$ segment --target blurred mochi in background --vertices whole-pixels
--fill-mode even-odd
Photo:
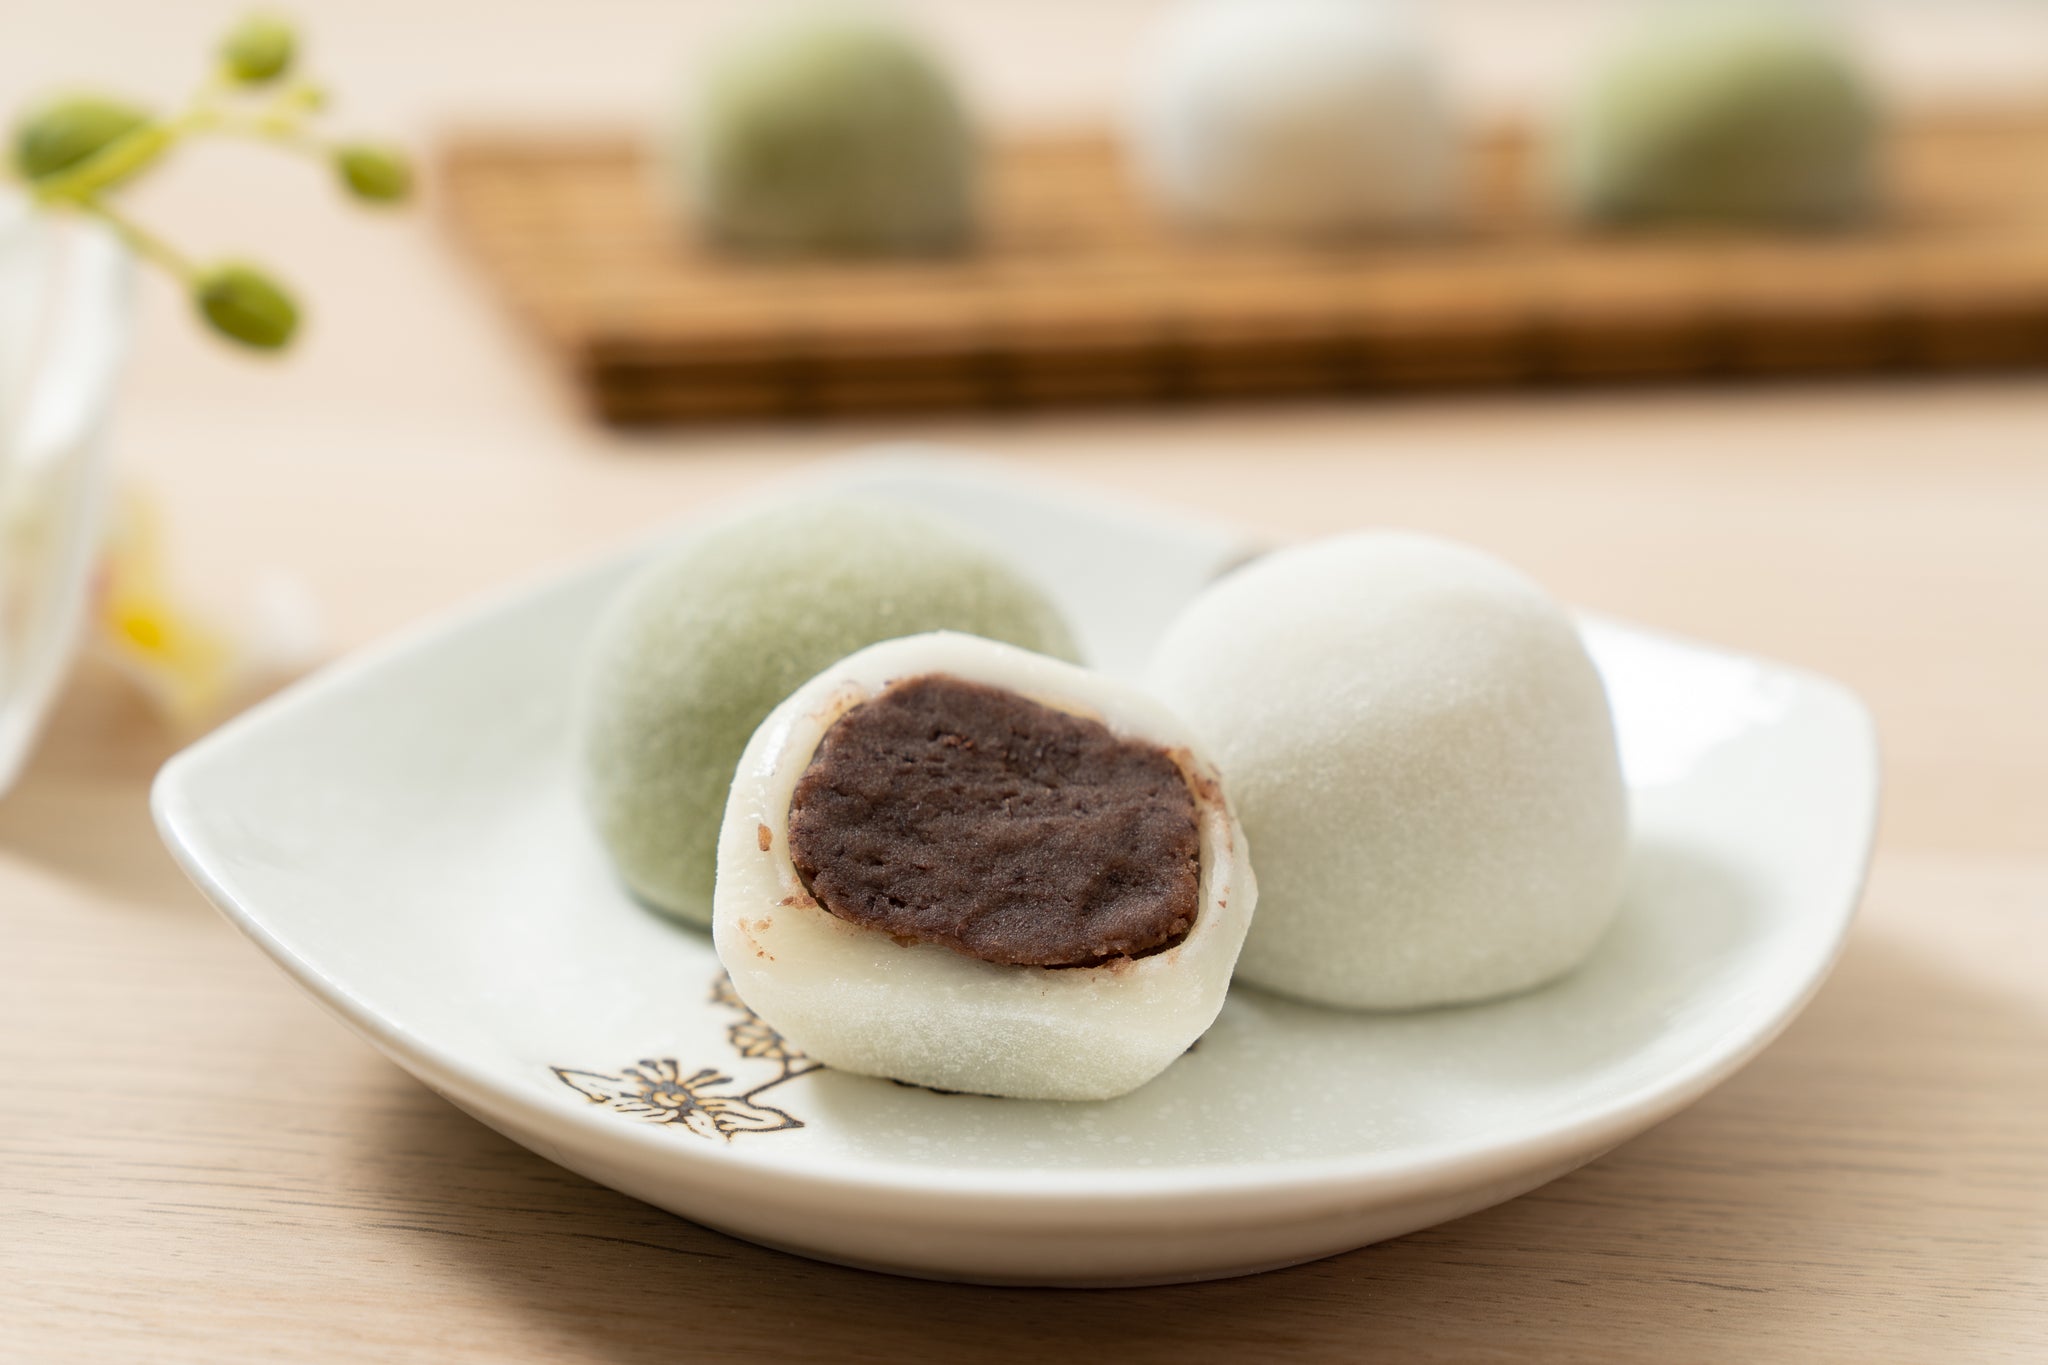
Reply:
[[[1140,180],[1161,211],[1190,225],[1234,233],[1315,236],[1426,229],[1442,222],[1452,206],[1458,145],[1451,105],[1434,54],[1404,7],[1381,0],[1202,0],[1170,12],[1143,55],[1129,126],[1131,151]]]
[[[1843,32],[1818,7],[1793,0],[1677,0],[1652,6],[1624,26],[1576,91],[1556,132],[1553,159],[1567,211],[1583,222],[1602,225],[1713,224],[1770,228],[1834,228],[1863,220],[1878,206],[1881,136],[1879,96]]]
[[[875,256],[942,254],[966,248],[974,232],[978,147],[965,102],[947,68],[911,29],[883,12],[836,5],[778,9],[747,23],[710,50],[676,144],[680,178],[701,236],[718,247],[753,254]]]

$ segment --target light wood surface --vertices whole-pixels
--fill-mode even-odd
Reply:
[[[1377,521],[1473,539],[1590,607],[1825,671],[1858,688],[1876,711],[1886,747],[1886,816],[1866,904],[1836,974],[1805,1015],[1757,1063],[1685,1114],[1543,1191],[1453,1224],[1313,1265],[1239,1281],[1141,1292],[1057,1293],[926,1285],[813,1264],[723,1238],[580,1180],[502,1139],[423,1090],[306,999],[183,884],[148,826],[146,784],[174,743],[105,672],[84,668],[24,781],[0,812],[0,1361],[545,1361],[1077,1359],[2039,1361],[2048,1355],[2048,383],[2030,381],[1702,390],[715,430],[640,439],[585,428],[541,356],[515,335],[426,215],[378,224],[340,216],[318,184],[243,193],[260,168],[229,152],[192,157],[146,205],[188,242],[218,248],[273,241],[315,310],[304,348],[285,367],[257,367],[196,337],[169,291],[149,285],[118,438],[122,463],[167,505],[178,568],[194,595],[227,605],[267,568],[311,585],[339,651],[865,440],[911,437],[973,445],[1085,485],[1158,498],[1292,536]],[[355,109],[423,119],[433,90],[598,110],[608,68],[584,55],[577,87],[537,53],[570,47],[570,11],[654,22],[654,6],[559,6],[527,28],[484,29],[477,6],[366,2],[322,9],[337,63],[398,68]],[[148,72],[197,20],[188,7],[94,0],[60,7],[0,48],[0,94],[56,72]],[[1084,7],[989,6],[983,42],[1002,52],[1018,25],[1080,25]]]

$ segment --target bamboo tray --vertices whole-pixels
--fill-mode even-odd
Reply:
[[[1300,247],[1204,240],[1159,221],[1133,191],[1113,143],[1103,136],[1043,137],[1000,145],[991,159],[984,249],[956,261],[865,264],[738,261],[701,252],[666,203],[645,149],[626,139],[459,138],[447,149],[444,181],[453,224],[492,280],[572,370],[602,418],[638,423],[897,410],[1403,390],[1431,386],[2030,366],[2048,363],[2048,110],[1926,116],[1898,129],[1890,168],[1894,208],[1882,225],[1857,234],[1808,237],[1582,235],[1556,222],[1539,202],[1531,140],[1510,129],[1482,137],[1472,159],[1467,212],[1455,230],[1431,240]]]

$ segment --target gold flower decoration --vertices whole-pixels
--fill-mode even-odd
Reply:
[[[728,1042],[740,1059],[775,1062],[776,1072],[747,1090],[735,1090],[736,1079],[714,1068],[700,1068],[685,1076],[675,1058],[646,1058],[612,1073],[560,1067],[551,1068],[556,1077],[589,1100],[628,1117],[651,1123],[679,1125],[705,1138],[729,1141],[738,1134],[780,1131],[804,1127],[803,1122],[782,1109],[758,1102],[759,1095],[792,1079],[822,1068],[795,1050],[740,1000],[723,972],[712,985],[711,1002],[737,1010],[744,1016],[727,1029]]]

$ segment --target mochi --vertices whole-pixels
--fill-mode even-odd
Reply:
[[[1804,5],[1753,0],[1685,0],[1657,8],[1599,63],[1564,115],[1555,153],[1565,205],[1580,220],[1598,224],[1710,224],[1820,228],[1849,224],[1869,214],[1877,203],[1881,132],[1878,102],[1842,37]]]
[[[880,18],[834,6],[799,10],[753,27],[716,52],[700,80],[679,144],[685,192],[704,237],[716,245],[742,253],[888,256],[952,252],[966,246],[973,232],[978,150],[965,105],[943,67],[911,34]]]
[[[1203,736],[1228,782],[1260,872],[1261,904],[1237,970],[1244,981],[1292,996],[1344,1008],[1401,1009],[1479,1000],[1531,988],[1569,971],[1588,954],[1615,914],[1628,836],[1628,812],[1608,698],[1570,617],[1527,577],[1478,551],[1420,535],[1374,532],[1347,535],[1273,553],[1211,585],[1171,625],[1148,668],[1150,686]]]
[[[1129,140],[1141,182],[1166,213],[1197,227],[1247,234],[1321,236],[1425,227],[1443,219],[1451,205],[1458,138],[1431,52],[1395,6],[1373,0],[1284,0],[1260,3],[1213,1],[1183,7],[1157,38],[1140,78]]]
[[[735,766],[754,729],[776,704],[825,665],[878,640],[943,628],[1000,639],[1060,657],[1076,657],[1072,635],[1047,597],[1016,571],[931,516],[886,502],[838,497],[798,499],[689,536],[643,569],[624,587],[595,628],[582,669],[573,721],[585,806],[622,879],[635,894],[659,910],[700,926],[710,922],[718,826]]]
[[[1215,773],[1184,724],[1135,686],[1038,654],[983,639],[942,632],[878,643],[830,666],[779,705],[752,736],[731,788],[719,844],[714,943],[741,999],[799,1050],[833,1068],[946,1090],[1029,1099],[1094,1100],[1122,1095],[1158,1075],[1202,1035],[1220,1011],[1257,897],[1245,842]],[[792,807],[806,773],[836,723],[897,686],[934,678],[985,686],[1106,727],[1114,736],[1165,752],[1186,782],[1199,860],[1191,925],[1160,950],[1077,965],[1019,965],[849,920],[822,903],[792,857]],[[996,802],[957,794],[944,773],[920,780],[917,802],[977,801],[993,821],[1033,819],[1022,797]],[[899,857],[903,892],[914,895],[918,876],[950,853],[944,842]],[[1027,900],[1038,887],[1027,877],[1018,883]]]

